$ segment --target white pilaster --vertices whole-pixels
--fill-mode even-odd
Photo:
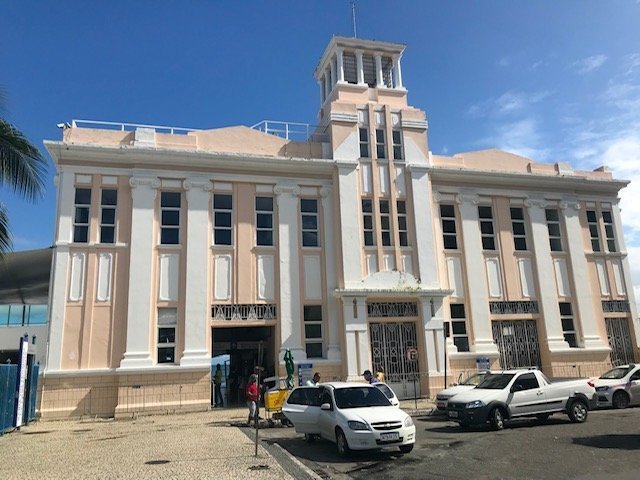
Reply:
[[[343,314],[345,326],[345,358],[347,365],[347,381],[356,381],[362,379],[361,373],[367,369],[371,369],[370,361],[370,343],[368,335],[367,315],[366,306],[366,298],[362,297],[342,297]]]
[[[569,349],[569,345],[564,339],[558,303],[558,297],[555,279],[555,272],[550,248],[548,230],[545,211],[546,202],[541,199],[532,199],[527,201],[528,211],[531,224],[533,251],[533,258],[537,274],[538,302],[541,316],[545,326],[547,344],[550,351]]]
[[[360,200],[357,185],[358,179],[357,162],[339,162],[338,167],[338,175],[340,218],[339,228],[341,233],[340,237],[342,253],[342,269],[345,288],[357,288],[362,280],[361,257],[360,222],[356,221],[359,215]]]
[[[129,280],[126,343],[126,350],[120,365],[121,369],[145,367],[153,366],[150,350],[150,326],[153,313],[150,307],[152,300],[152,286],[154,282],[152,276],[154,269],[152,263],[156,240],[154,236],[154,212],[157,189],[160,185],[159,179],[152,177],[131,177],[129,183],[131,187],[132,203],[132,216],[131,221],[133,226],[131,234]]]
[[[323,237],[325,257],[326,284],[327,300],[327,313],[326,311],[328,333],[327,356],[327,360],[340,360],[341,358],[339,334],[338,311],[336,300],[331,294],[338,286],[336,268],[336,251],[334,243],[334,232],[333,191],[332,187],[323,187],[320,192],[322,200],[322,209],[324,221],[323,227],[324,237]]]
[[[200,366],[210,368],[210,355],[207,343],[210,313],[209,290],[209,246],[211,242],[209,235],[209,211],[211,182],[207,179],[191,178],[183,182],[183,187],[186,191],[187,207],[187,235],[186,268],[184,347],[183,355],[180,361],[180,366]]]
[[[336,67],[335,60],[336,59],[332,58],[329,63],[331,87],[332,90],[334,88],[333,87],[336,83]]]
[[[612,202],[612,211],[615,233],[619,252],[623,255],[622,260],[623,275],[625,284],[625,289],[630,308],[630,312],[635,338],[635,344],[640,346],[640,320],[637,313],[636,300],[631,276],[630,267],[624,236],[624,231],[622,227],[622,220],[618,201]]]
[[[325,100],[328,98],[331,91],[330,80],[330,75],[328,70],[325,70],[323,77],[324,88],[325,96]]]
[[[66,245],[57,245],[54,250],[53,255],[51,278],[50,295],[48,308],[49,314],[49,322],[48,345],[46,367],[47,371],[61,370],[63,332],[64,328],[64,319],[67,289],[67,281],[70,257],[69,252],[69,247]]]
[[[375,58],[376,74],[376,87],[380,88],[384,86],[383,80],[382,65],[381,56],[380,54],[376,54],[374,58]]]
[[[579,218],[580,203],[574,202],[569,202],[562,205],[567,233],[567,239],[566,243],[569,254],[569,259],[575,287],[575,319],[579,321],[582,329],[584,348],[589,349],[609,349],[608,341],[601,338],[597,324],[598,320],[593,309],[593,305],[602,299],[593,297],[588,266],[583,239],[583,233]]]
[[[478,215],[478,197],[474,194],[463,194],[458,196],[460,210],[464,256],[464,262],[468,287],[470,314],[474,335],[472,351],[477,353],[488,354],[499,354],[498,350],[493,340],[488,299],[488,292]]]
[[[431,300],[421,297],[420,302],[422,315],[423,329],[425,338],[426,358],[426,366],[424,366],[430,375],[441,374],[444,370],[445,361],[444,350],[444,323],[442,303],[442,298],[435,298]],[[431,301],[433,301],[433,317],[432,312]]]
[[[365,84],[364,80],[363,61],[363,51],[361,50],[356,50],[355,52],[356,60],[357,85],[363,85]]]
[[[357,300],[357,304],[358,322],[359,328],[357,336],[358,340],[358,362],[359,376],[361,376],[362,372],[367,369],[372,369],[370,347],[370,342],[368,328],[367,314],[366,297],[359,297]]]
[[[324,92],[324,84],[322,76],[318,81],[319,90],[320,96],[320,108],[322,108],[325,99]]]
[[[344,83],[344,72],[343,53],[343,49],[338,49],[336,53],[336,57],[337,77],[337,83]]]
[[[431,187],[430,181],[426,167],[414,165],[408,165],[407,170],[410,175],[412,187],[413,203],[416,207],[414,216],[415,222],[415,227],[418,261],[418,276],[423,287],[432,288],[439,288],[438,272],[436,252],[436,247],[433,230],[433,213]]]
[[[284,354],[288,348],[296,361],[306,360],[306,351],[302,344],[302,328],[300,291],[299,240],[298,201],[300,193],[300,186],[293,184],[283,183],[275,186],[273,191],[276,195],[278,208],[278,245],[280,288],[280,322],[281,344],[280,359]]]
[[[394,85],[396,89],[403,89],[401,69],[400,55],[393,58],[394,64]]]

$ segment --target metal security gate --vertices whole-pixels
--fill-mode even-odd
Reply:
[[[17,400],[16,391],[16,387],[18,375],[18,365],[0,365],[0,435],[5,432],[12,429],[15,424],[14,417]]]
[[[627,318],[605,318],[609,346],[611,347],[611,361],[614,366],[632,363],[635,362],[633,347],[631,339],[631,335]]]
[[[541,367],[540,352],[536,323],[534,320],[518,320],[516,321],[492,321],[492,327],[493,337],[500,353],[500,364],[503,369],[507,369],[529,367]]]
[[[384,369],[386,383],[390,385],[399,399],[413,398],[415,394],[419,395],[418,362],[409,361],[407,357],[407,349],[417,347],[416,325],[412,322],[404,322],[400,323],[369,323],[371,340],[372,358],[374,370]]]

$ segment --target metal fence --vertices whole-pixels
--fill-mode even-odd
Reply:
[[[16,387],[18,375],[18,365],[0,365],[0,434],[4,433],[14,427],[14,418],[17,399],[16,394]]]

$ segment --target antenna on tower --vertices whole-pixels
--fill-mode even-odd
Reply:
[[[352,0],[352,13],[353,33],[353,37],[356,38],[357,38],[356,19],[356,9],[355,0]]]

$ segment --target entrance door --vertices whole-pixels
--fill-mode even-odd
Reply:
[[[399,399],[413,398],[415,394],[419,395],[418,363],[408,361],[406,351],[410,348],[417,348],[416,325],[412,322],[404,322],[400,323],[369,323],[373,366],[374,370],[384,369],[386,382],[394,391]]]
[[[627,364],[635,362],[630,330],[627,318],[605,318],[608,341],[611,348],[611,361],[614,366]]]
[[[535,320],[517,320],[515,321],[492,321],[492,327],[493,337],[500,353],[500,364],[503,369],[508,369],[532,367],[536,367],[541,368],[539,343],[536,324]]]

